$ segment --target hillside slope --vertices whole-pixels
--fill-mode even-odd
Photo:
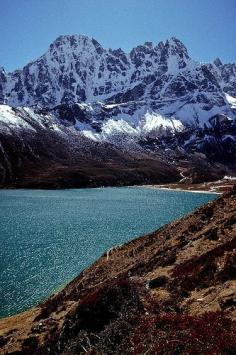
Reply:
[[[109,143],[95,142],[87,138],[79,132],[59,124],[57,120],[53,115],[40,113],[28,108],[12,108],[6,105],[0,105],[0,187],[60,188],[105,186],[110,185],[117,186],[145,183],[154,183],[178,181],[180,177],[179,172],[158,154],[151,154],[140,147],[129,151],[118,149]]]
[[[157,231],[107,251],[100,259],[82,273],[62,290],[37,307],[27,312],[0,321],[2,353],[17,354],[144,354],[191,354],[234,354],[236,349],[236,280],[236,187],[234,189],[183,218],[161,228]]]
[[[217,180],[226,175],[233,176],[236,170],[236,122],[227,121],[208,128],[196,130],[188,129],[178,132],[168,132],[160,131],[158,136],[153,135],[148,137],[132,137],[120,128],[116,134],[112,134],[112,140],[109,132],[105,140],[95,139],[86,136],[72,125],[67,123],[57,116],[53,110],[23,107],[13,108],[7,105],[0,105],[0,187],[59,188],[107,186],[118,186],[138,184],[159,184],[177,182],[183,177],[189,182],[194,183]],[[73,112],[72,108],[64,107],[64,115],[71,120]]]

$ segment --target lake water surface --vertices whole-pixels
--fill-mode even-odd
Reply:
[[[135,237],[152,231],[167,223],[184,215],[196,207],[214,199],[217,195],[162,190],[146,188],[102,188],[96,189],[40,190],[0,190],[0,317],[15,314],[36,304],[76,276],[85,268],[99,257],[106,250],[114,246],[125,242]]]

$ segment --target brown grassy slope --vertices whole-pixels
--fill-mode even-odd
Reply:
[[[157,154],[154,155],[143,150],[134,152],[126,151],[119,149],[108,143],[100,143],[90,140],[78,133],[64,134],[58,134],[53,131],[42,129],[36,126],[36,133],[28,132],[0,132],[0,188],[72,188],[107,186],[118,186],[153,183],[166,183],[179,181],[180,175],[177,168],[168,163]]]
[[[29,312],[0,321],[2,353],[29,354],[73,354],[89,352],[101,354],[132,353],[139,354],[143,353],[190,354],[195,349],[196,354],[234,354],[236,350],[236,330],[234,321],[236,320],[236,189],[235,189],[193,212],[180,220],[165,226],[153,233],[139,238],[107,252],[96,262],[77,277],[60,292]]]

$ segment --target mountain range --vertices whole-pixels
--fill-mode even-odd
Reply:
[[[180,173],[186,177],[194,166],[199,165],[210,170],[209,177],[217,170],[221,174],[228,169],[235,170],[236,148],[236,64],[223,64],[218,58],[211,63],[201,63],[192,59],[183,43],[175,37],[155,45],[148,41],[132,49],[130,53],[126,53],[121,49],[104,49],[95,39],[82,35],[65,35],[57,38],[40,58],[27,64],[23,69],[8,73],[1,67],[0,72],[0,139],[1,144],[0,157],[0,182],[6,184],[27,179],[31,181],[36,169],[42,176],[40,167],[50,165],[52,162],[66,170],[64,162],[70,160],[74,161],[72,165],[78,166],[78,157],[84,161],[96,151],[95,166],[99,160],[108,168],[106,159],[100,159],[100,150],[106,151],[105,157],[112,157],[113,165],[122,165],[130,154],[137,164],[140,154],[149,160],[157,159],[160,164],[174,170],[174,180]],[[147,173],[136,182],[153,180]],[[122,159],[114,159],[114,150],[122,154]],[[85,186],[91,180],[86,170]],[[34,173],[25,176],[26,167]],[[105,185],[111,180],[102,179]],[[63,155],[65,161],[60,163]],[[189,163],[183,164],[183,159]]]

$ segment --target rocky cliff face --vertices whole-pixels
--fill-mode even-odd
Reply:
[[[236,290],[235,271],[236,249],[236,189],[198,209],[180,220],[165,226],[155,232],[108,251],[96,262],[82,273],[62,290],[37,307],[24,313],[0,321],[0,344],[3,354],[65,354],[147,354],[202,354],[206,352],[213,354],[234,354],[236,347],[235,333],[236,329]]]

